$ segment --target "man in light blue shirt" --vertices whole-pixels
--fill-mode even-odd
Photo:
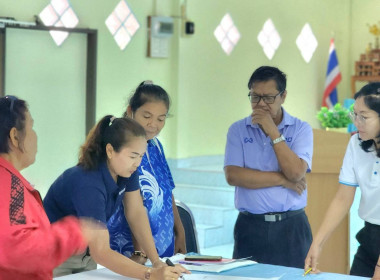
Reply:
[[[252,112],[250,116],[232,124],[228,132],[227,139],[224,168],[227,181],[231,186],[235,186],[235,206],[240,212],[234,230],[235,244],[233,258],[252,257],[253,260],[263,263],[303,268],[305,258],[312,240],[311,229],[304,208],[307,203],[307,195],[305,175],[311,168],[313,148],[313,135],[310,125],[288,114],[282,106],[287,95],[286,86],[286,75],[275,67],[263,66],[253,72],[248,84]]]

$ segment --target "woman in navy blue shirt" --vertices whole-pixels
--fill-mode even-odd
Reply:
[[[156,251],[149,224],[139,191],[138,173],[136,171],[146,150],[146,135],[144,129],[138,123],[131,119],[117,118],[110,116],[105,116],[89,134],[85,143],[81,148],[78,165],[67,170],[52,184],[44,200],[44,206],[51,223],[65,216],[72,215],[79,217],[89,217],[96,220],[102,225],[97,234],[102,237],[95,243],[89,243],[89,250],[84,254],[72,257],[54,271],[54,276],[60,276],[96,268],[96,262],[119,274],[140,279],[177,279],[184,270],[182,267],[169,267],[158,261],[159,257]],[[147,268],[132,261],[111,249],[109,243],[109,234],[105,225],[115,210],[122,202],[124,197],[124,205],[130,214],[127,218],[140,243],[153,263],[158,264],[153,268]]]
[[[175,186],[169,167],[166,160],[163,148],[160,142],[156,137],[160,132],[164,126],[170,105],[170,100],[166,91],[161,87],[152,83],[151,81],[145,81],[138,86],[130,99],[128,107],[124,115],[126,117],[132,118],[144,127],[148,141],[148,145],[147,150],[138,169],[142,197],[144,205],[148,214],[150,224],[157,251],[160,257],[169,257],[176,253],[186,253],[185,234],[178,212],[172,192]],[[108,223],[108,227],[110,234],[111,248],[122,254],[127,256],[139,263],[144,263],[146,260],[143,255],[139,254],[143,249],[140,243],[134,239],[133,234],[137,240],[137,235],[131,231],[131,224],[128,224],[124,216],[128,214],[128,210],[121,205],[117,210]]]

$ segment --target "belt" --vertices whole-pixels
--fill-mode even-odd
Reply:
[[[275,212],[260,214],[253,214],[249,212],[245,211],[241,212],[240,213],[245,215],[251,218],[259,219],[264,221],[267,222],[275,222],[282,221],[299,214],[304,213],[304,208],[292,211],[280,212]]]
[[[367,227],[371,227],[377,230],[380,230],[380,225],[370,223],[366,221],[365,222],[365,226]]]

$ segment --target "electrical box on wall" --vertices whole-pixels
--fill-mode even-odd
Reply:
[[[174,30],[174,21],[172,17],[152,16],[148,16],[148,57],[152,57],[165,58],[169,57],[170,45],[170,40],[173,34]]]
[[[194,34],[194,22],[188,21],[186,21],[185,24],[185,33],[190,35],[193,34]]]

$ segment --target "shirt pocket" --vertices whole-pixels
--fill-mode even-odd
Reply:
[[[380,188],[380,159],[376,159],[373,163],[371,173],[369,177],[370,179],[369,188]]]

